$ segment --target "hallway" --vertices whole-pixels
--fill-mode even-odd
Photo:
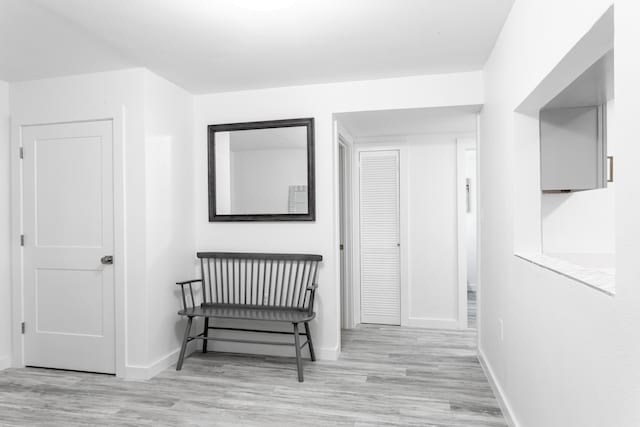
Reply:
[[[506,425],[476,356],[475,331],[445,331],[366,325],[353,330],[343,330],[343,350],[339,362],[305,362],[305,383],[295,381],[295,364],[292,358],[234,355],[220,353],[196,354],[186,360],[182,372],[170,368],[149,381],[126,381],[110,376],[32,368],[6,370],[0,373],[0,421],[1,425],[139,425],[143,426],[174,425],[319,425],[362,426],[366,425],[465,426],[502,426]]]

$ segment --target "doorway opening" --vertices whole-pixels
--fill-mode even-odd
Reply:
[[[457,143],[458,157],[457,161],[458,175],[458,233],[459,259],[465,260],[459,264],[459,284],[461,293],[466,293],[466,307],[463,300],[459,303],[461,312],[467,314],[466,327],[476,330],[477,315],[477,208],[476,143],[474,139],[459,139]]]
[[[442,329],[463,329],[475,327],[475,313],[477,289],[476,212],[476,130],[478,106],[335,113],[339,196],[339,229],[341,304],[341,328],[348,329],[367,323]]]

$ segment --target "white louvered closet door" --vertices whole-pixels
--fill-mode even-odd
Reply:
[[[391,150],[389,151],[360,151],[360,237],[361,271],[361,323],[400,325],[400,286],[399,207],[399,151]]]

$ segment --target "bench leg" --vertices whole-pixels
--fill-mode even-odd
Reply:
[[[298,323],[293,323],[294,337],[295,345],[296,357],[298,376],[298,382],[304,382],[303,375],[303,370],[301,356],[300,340],[299,338]]]
[[[316,359],[313,345],[310,331],[309,322],[304,322],[305,328],[305,334],[307,338],[308,342],[308,346],[310,354],[310,357],[312,361],[316,361]]]
[[[177,371],[181,370],[187,345],[189,341],[189,336],[193,320],[193,317],[189,316],[186,328],[180,353],[176,368]]]
[[[208,341],[206,338],[208,337],[209,327],[209,318],[205,316],[204,321],[204,328],[203,335],[205,339],[203,341],[202,351],[203,353],[207,353],[207,349]]]

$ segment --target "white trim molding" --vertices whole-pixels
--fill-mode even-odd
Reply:
[[[491,387],[495,397],[501,409],[505,421],[509,427],[521,427],[514,415],[514,413],[506,397],[502,388],[496,378],[493,371],[484,354],[481,348],[478,348],[478,359],[480,364]]]
[[[437,318],[415,317],[408,317],[406,321],[402,326],[421,328],[436,329],[459,329],[458,319],[443,319]]]
[[[153,362],[147,365],[126,365],[124,374],[124,378],[128,380],[149,380],[163,371],[171,367],[174,367],[179,357],[180,347],[178,347],[166,355],[159,358]],[[188,344],[186,352],[186,357],[199,350],[198,343],[194,341]]]
[[[0,371],[10,368],[12,365],[10,356],[5,356],[7,357],[0,358]]]

